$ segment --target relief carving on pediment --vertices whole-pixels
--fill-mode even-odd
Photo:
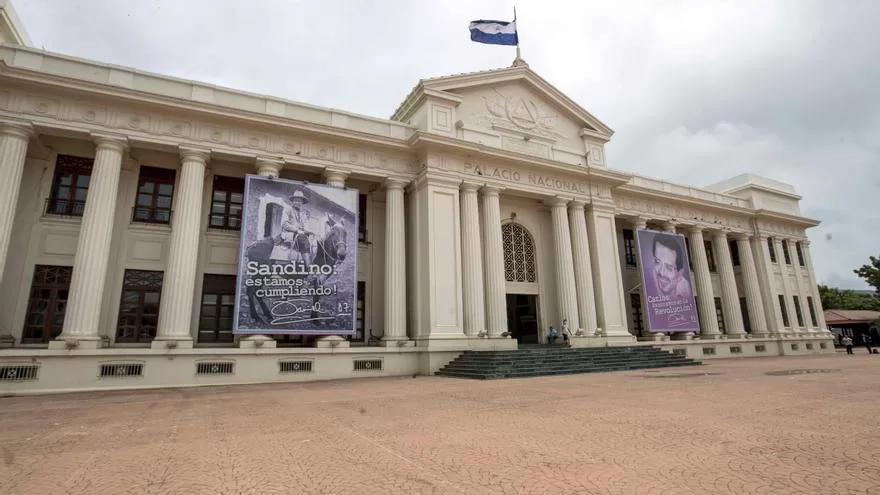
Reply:
[[[538,136],[557,141],[566,142],[564,135],[556,131],[556,121],[560,117],[544,105],[524,97],[506,95],[494,88],[492,95],[482,97],[486,113],[476,113],[472,115],[474,123],[479,126],[489,128],[496,127]]]

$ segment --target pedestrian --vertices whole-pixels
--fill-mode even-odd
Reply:
[[[563,319],[562,326],[562,332],[564,341],[566,342],[568,347],[572,347],[572,336],[570,328],[567,322],[567,319]]]
[[[548,333],[548,344],[553,345],[555,344],[555,340],[556,340],[558,336],[557,331],[553,326],[550,326]]]
[[[843,336],[841,339],[841,344],[845,346],[846,348],[846,353],[852,355],[853,353],[853,341],[851,337],[847,336]]]
[[[872,341],[871,337],[868,333],[864,333],[863,336],[863,342],[867,349],[869,354],[872,354]]]

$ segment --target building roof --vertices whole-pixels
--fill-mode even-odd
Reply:
[[[880,318],[880,311],[860,310],[825,310],[824,313],[826,324],[831,325],[854,324],[872,323]]]

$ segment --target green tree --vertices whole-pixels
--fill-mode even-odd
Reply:
[[[869,310],[880,311],[880,297],[873,294],[860,294],[850,290],[844,290],[836,288],[831,288],[819,284],[818,288],[823,309],[858,310]]]
[[[864,280],[868,285],[873,286],[878,295],[880,292],[880,257],[869,256],[869,263],[862,266],[855,270],[854,273]]]

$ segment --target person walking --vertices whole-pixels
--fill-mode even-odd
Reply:
[[[567,342],[567,347],[572,347],[572,334],[570,328],[568,324],[567,319],[563,319],[562,326],[562,332],[564,341]]]
[[[550,326],[548,334],[548,344],[550,345],[554,345],[556,340],[558,336],[557,331],[554,326]]]
[[[872,341],[871,337],[868,333],[864,333],[862,337],[863,338],[863,342],[866,347],[869,354],[873,354],[872,345]]]
[[[852,338],[848,336],[845,336],[841,338],[841,344],[845,346],[847,354],[852,355],[853,353],[853,342]]]

